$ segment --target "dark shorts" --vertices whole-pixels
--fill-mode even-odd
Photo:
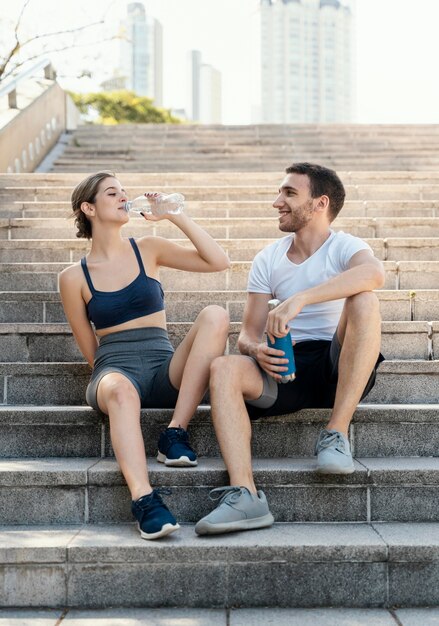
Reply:
[[[100,410],[97,403],[97,392],[100,381],[106,374],[117,372],[122,374],[131,381],[138,392],[142,408],[171,408],[175,407],[179,391],[173,387],[169,378],[169,366],[174,350],[169,340],[166,330],[154,327],[148,327],[115,332],[101,338],[96,352],[92,375],[86,393],[86,402],[95,409]]]
[[[294,345],[294,354],[296,366],[296,380],[285,384],[279,383],[260,368],[264,384],[262,395],[255,400],[247,401],[246,405],[251,419],[292,413],[305,408],[333,408],[338,378],[338,366],[341,346],[335,332],[332,341],[322,340],[303,341]],[[375,367],[364,390],[361,400],[370,392],[375,383],[377,367],[385,358],[380,354]]]

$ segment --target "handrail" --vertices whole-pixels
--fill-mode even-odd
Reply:
[[[45,78],[50,79],[55,79],[56,75],[49,59],[43,59],[18,75],[5,85],[2,87],[0,81],[0,97],[8,95],[9,97],[9,108],[17,108],[16,99],[16,93],[17,85],[23,80],[43,68],[44,72]]]

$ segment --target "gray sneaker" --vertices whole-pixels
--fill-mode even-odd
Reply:
[[[198,535],[217,534],[267,527],[274,523],[274,519],[269,510],[267,501],[263,492],[259,490],[255,496],[245,487],[232,486],[213,489],[209,495],[212,500],[220,500],[218,505],[213,511],[198,522],[195,527],[195,531]],[[213,496],[217,492],[217,497]]]
[[[320,432],[317,442],[315,452],[317,456],[317,472],[327,474],[349,474],[354,472],[354,465],[351,453],[348,439],[341,433],[335,430],[324,430]]]

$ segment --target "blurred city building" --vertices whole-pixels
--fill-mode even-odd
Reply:
[[[201,52],[197,50],[191,50],[189,54],[189,100],[187,108],[189,117],[193,121],[205,124],[221,124],[222,120],[222,80],[221,73],[215,68],[208,64],[203,63]]]
[[[163,34],[162,25],[154,18],[146,15],[145,8],[142,2],[135,2],[127,4],[127,17],[122,26],[124,36],[121,42],[121,75],[127,77],[126,88],[135,92],[139,95],[151,98],[156,106],[162,106],[163,102]]]
[[[342,3],[338,0],[261,0],[260,12],[261,18],[261,122],[266,123],[295,123],[352,122],[354,112],[353,83],[353,70],[354,66],[352,37],[353,29],[352,0],[346,0]]]
[[[101,82],[100,86],[102,90],[107,92],[123,90],[127,88],[127,84],[128,80],[126,76],[119,75],[115,74],[114,76]]]

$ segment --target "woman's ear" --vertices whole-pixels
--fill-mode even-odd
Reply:
[[[90,216],[94,215],[95,209],[93,205],[87,202],[82,202],[80,206],[81,211],[82,211],[85,215]]]

